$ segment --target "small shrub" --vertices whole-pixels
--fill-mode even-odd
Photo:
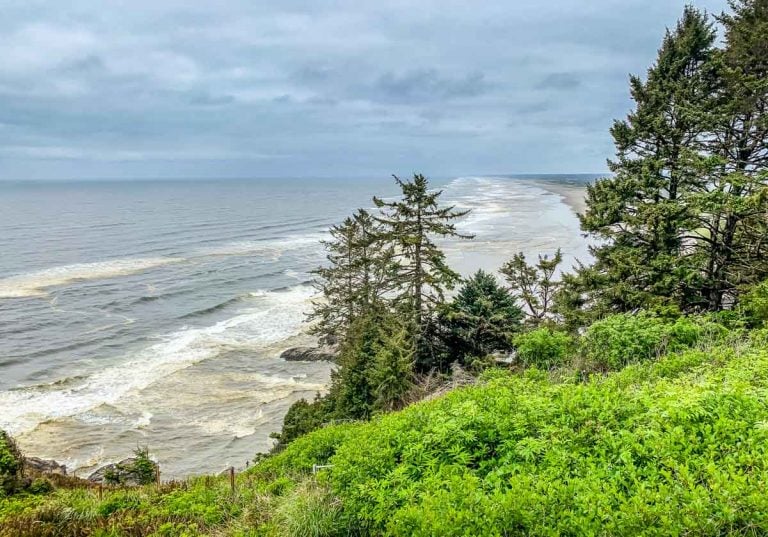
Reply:
[[[132,486],[152,484],[155,480],[158,465],[150,458],[148,448],[137,448],[134,452],[134,458],[111,465],[104,470],[104,483],[112,485],[125,485]]]
[[[348,439],[358,426],[354,424],[339,424],[325,427],[297,439],[284,451],[258,461],[254,471],[257,475],[276,476],[286,472],[290,474],[297,473],[307,473],[311,472],[313,465],[322,465],[327,464],[329,459],[334,455],[339,445]]]
[[[54,488],[52,482],[45,478],[36,478],[28,487],[27,491],[32,494],[46,494],[52,492]]]
[[[521,363],[527,367],[534,366],[541,369],[546,369],[563,364],[573,345],[573,339],[567,334],[547,328],[540,328],[520,335],[515,338],[515,344],[517,348],[517,356]]]
[[[106,517],[118,511],[137,510],[141,504],[140,498],[136,494],[129,491],[118,491],[110,494],[98,507],[98,515]]]
[[[724,328],[702,318],[692,317],[681,317],[672,322],[646,312],[635,314],[620,314],[607,317],[594,323],[588,328],[581,341],[581,350],[589,367],[602,370],[617,370],[629,364],[653,359],[668,352],[683,350],[696,344],[707,333],[718,332]]]
[[[109,485],[116,485],[120,484],[120,474],[114,467],[110,467],[104,470],[104,482]]]
[[[270,436],[278,440],[278,446],[284,446],[296,439],[323,426],[323,424],[330,420],[332,411],[331,405],[327,399],[318,394],[312,404],[303,399],[293,403],[284,417],[282,429],[281,433],[274,433]]]
[[[742,311],[736,310],[721,310],[723,311],[710,312],[702,317],[711,323],[719,325],[721,330],[726,329],[730,330],[743,329],[746,325],[744,316]]]
[[[267,488],[267,492],[275,496],[281,496],[293,487],[294,483],[292,479],[285,477],[279,477],[268,484]]]
[[[750,331],[749,335],[750,337],[750,341],[755,345],[762,346],[768,348],[768,328],[764,328],[762,329]]]
[[[759,328],[759,327],[768,326],[768,280],[767,280],[753,287],[740,298],[740,308],[747,321],[751,326]]]
[[[145,485],[154,482],[157,466],[157,464],[150,459],[148,447],[138,448],[134,451],[135,459],[131,465],[130,472],[134,475],[137,482],[141,485]]]
[[[5,432],[0,429],[0,495],[9,495],[15,492],[21,487],[23,474],[23,457],[18,447],[13,439]]]
[[[311,481],[306,483],[286,498],[284,502],[278,507],[277,518],[284,531],[285,535],[292,537],[330,537],[338,535],[346,535],[340,515],[341,509],[339,501],[326,489]]]

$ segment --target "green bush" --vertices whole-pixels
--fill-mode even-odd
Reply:
[[[23,470],[23,457],[18,447],[12,437],[0,429],[0,496],[12,494],[20,488],[22,484]]]
[[[139,497],[135,492],[129,491],[118,491],[116,492],[112,492],[98,507],[98,513],[102,516],[108,516],[115,512],[129,510],[136,510],[142,505]]]
[[[740,300],[740,309],[750,325],[754,327],[758,327],[768,326],[768,280],[755,286],[742,296]]]
[[[514,341],[517,351],[517,358],[526,367],[534,366],[542,369],[546,369],[563,364],[572,348],[574,340],[567,334],[547,328],[540,328],[517,336]]]
[[[706,351],[688,350],[585,382],[554,383],[542,375],[491,376],[485,385],[454,391],[443,398],[415,405],[372,424],[363,425],[338,447],[327,476],[343,507],[344,522],[366,534],[413,535],[760,535],[768,533],[768,499],[763,490],[768,477],[768,410],[762,395],[768,387],[768,349],[744,349],[740,355],[725,346]]]
[[[641,312],[637,314],[620,314],[607,317],[590,325],[581,340],[581,350],[588,367],[603,370],[617,370],[631,363],[641,362],[656,358],[668,352],[678,351],[694,345],[706,335],[720,334],[726,329],[704,318],[692,317],[681,317],[672,321],[663,319],[647,312]]]
[[[277,439],[280,445],[283,446],[304,435],[321,427],[332,418],[332,406],[329,401],[318,394],[312,403],[307,402],[305,399],[301,399],[291,405],[284,418],[281,433],[272,433],[271,437]]]
[[[150,459],[148,448],[136,448],[133,459],[113,465],[105,470],[104,475],[104,482],[111,485],[146,485],[154,482],[156,477],[157,464]]]
[[[307,435],[301,437],[292,442],[287,449],[275,455],[261,460],[257,458],[255,470],[259,475],[276,476],[294,473],[307,473],[311,471],[314,465],[326,465],[336,450],[353,432],[359,426],[355,424],[344,424],[324,427]]]
[[[43,478],[35,478],[26,490],[32,494],[46,494],[52,492],[54,489],[53,485],[49,479]]]
[[[135,459],[132,464],[130,470],[131,474],[135,477],[136,481],[141,485],[149,484],[154,482],[157,468],[157,464],[150,459],[148,447],[138,448],[134,451]]]

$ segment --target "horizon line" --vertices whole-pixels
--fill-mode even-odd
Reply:
[[[271,175],[245,176],[180,176],[136,177],[125,176],[111,177],[95,177],[9,178],[0,177],[0,183],[39,182],[90,182],[167,181],[171,181],[242,180],[304,180],[308,179],[319,180],[348,180],[371,179],[376,178],[379,174],[369,174],[367,175],[329,175],[317,176],[291,175],[287,176]],[[609,170],[599,172],[565,172],[481,173],[441,174],[430,175],[426,174],[428,178],[435,178],[439,179],[467,177],[507,177],[516,178],[554,176],[591,176],[610,175]],[[382,174],[382,178],[391,178],[393,174]]]

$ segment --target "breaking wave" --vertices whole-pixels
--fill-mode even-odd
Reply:
[[[232,317],[209,326],[198,328],[186,327],[161,337],[158,341],[139,351],[134,357],[105,368],[75,384],[34,386],[0,393],[0,428],[16,434],[28,431],[45,421],[80,415],[103,404],[114,404],[125,396],[139,392],[160,379],[196,363],[214,358],[226,350],[249,348],[259,349],[279,342],[300,333],[304,320],[304,312],[315,291],[309,286],[296,286],[286,291],[274,292],[256,292],[252,296],[258,299],[255,306],[242,310]]]
[[[183,261],[183,259],[158,257],[159,258],[130,258],[90,263],[74,264],[50,268],[26,274],[21,274],[0,279],[0,298],[18,298],[34,296],[45,296],[47,288],[77,281],[84,281],[104,279],[133,274],[157,267]]]

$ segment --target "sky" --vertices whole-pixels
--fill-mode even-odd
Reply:
[[[480,1],[428,0],[347,1],[175,0],[0,0],[0,179],[62,179],[220,177],[372,177],[419,171],[432,176],[515,173],[600,173],[614,150],[608,130],[614,118],[624,117],[631,107],[627,81],[629,73],[643,74],[653,60],[666,27],[674,25],[686,2],[675,0],[494,0]],[[725,9],[726,0],[701,0],[693,4],[714,14]]]

